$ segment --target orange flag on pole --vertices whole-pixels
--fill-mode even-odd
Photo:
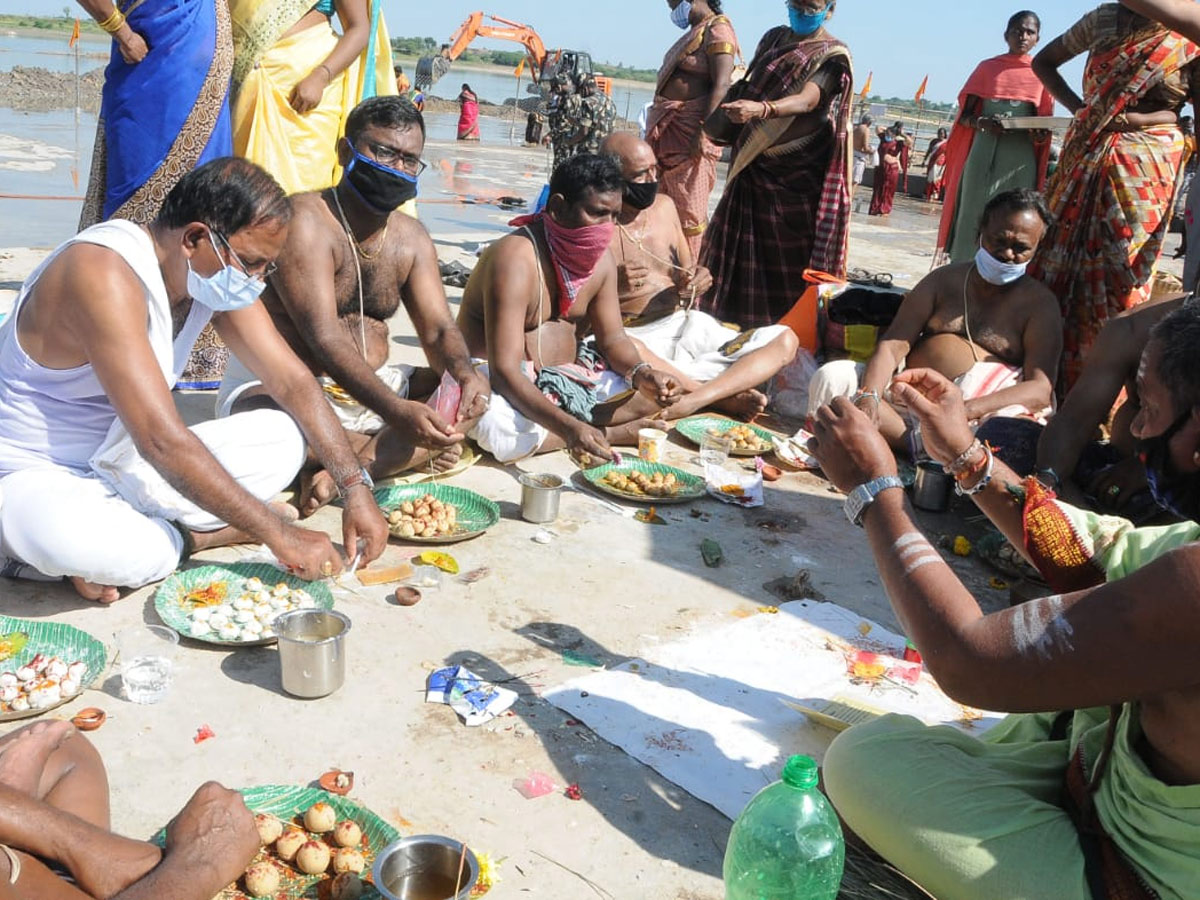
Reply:
[[[518,78],[522,77],[523,72],[525,67],[526,59],[525,57],[522,57],[519,63],[514,72],[514,77]]]
[[[69,47],[73,49],[80,38],[80,22],[79,18],[75,18],[74,24],[71,36],[69,40]]]
[[[873,76],[873,71],[870,71],[862,89],[860,96],[861,100],[865,101],[867,98],[872,86]]]
[[[929,76],[926,75],[918,89],[915,96],[915,102],[920,104],[927,89]]]

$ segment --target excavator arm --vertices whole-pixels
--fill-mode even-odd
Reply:
[[[543,41],[534,29],[523,24],[478,11],[471,13],[437,55],[423,57],[418,61],[416,71],[416,86],[421,89],[427,89],[449,71],[450,64],[461,56],[474,40],[479,37],[512,41],[523,45],[529,59],[534,80],[539,81],[548,54]],[[499,25],[484,24],[485,18]]]

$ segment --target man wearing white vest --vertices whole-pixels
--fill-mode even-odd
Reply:
[[[137,587],[166,577],[193,551],[239,542],[262,542],[291,570],[310,580],[342,571],[343,558],[326,535],[290,525],[266,503],[295,478],[309,446],[334,477],[344,498],[343,538],[352,555],[362,538],[365,562],[380,555],[388,534],[367,479],[314,378],[279,336],[257,298],[286,237],[292,208],[272,177],[245,160],[220,159],[187,174],[168,195],[157,219],[148,228],[118,219],[91,227],[57,249],[26,281],[0,335],[0,574],[70,580],[84,598],[112,603],[121,587]],[[199,332],[210,319],[225,342],[267,387],[281,409],[254,411],[187,429],[170,395]]]

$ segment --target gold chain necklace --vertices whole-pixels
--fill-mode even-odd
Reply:
[[[332,190],[341,221],[348,237],[357,254],[364,260],[372,261],[378,258],[383,251],[390,223],[390,215],[385,222],[385,226],[378,242],[378,247],[374,253],[368,253],[356,238],[349,224],[343,209],[338,192],[338,187],[334,186]]]

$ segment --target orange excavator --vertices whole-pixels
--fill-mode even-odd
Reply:
[[[598,90],[611,96],[612,86],[611,79],[593,72],[591,57],[585,52],[563,49],[548,51],[539,35],[532,27],[479,11],[470,14],[437,54],[423,57],[416,64],[415,85],[418,89],[427,90],[448,72],[454,60],[458,59],[474,40],[479,37],[513,41],[522,45],[526,53],[535,87],[530,90],[545,94],[554,77],[561,72],[571,75],[576,82],[585,75],[594,74]],[[485,19],[498,24],[486,24]]]

